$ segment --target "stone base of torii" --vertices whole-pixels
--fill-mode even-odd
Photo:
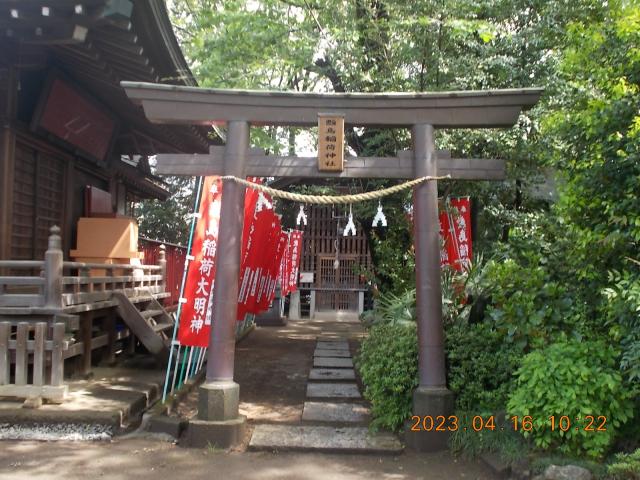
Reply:
[[[329,177],[416,178],[448,174],[457,179],[500,179],[504,174],[504,165],[497,160],[438,159],[433,132],[438,128],[484,128],[513,126],[522,110],[535,105],[542,93],[542,89],[532,89],[423,93],[321,94],[289,92],[267,92],[209,89],[128,82],[122,84],[131,99],[143,106],[146,115],[152,122],[227,126],[226,147],[213,147],[209,155],[158,155],[158,174],[213,175],[295,177]],[[244,188],[233,181],[225,181],[221,205],[215,289],[212,311],[213,320],[205,383],[199,388],[198,419],[189,423],[190,436],[193,446],[215,445],[224,448],[240,442],[245,433],[246,418],[239,414],[239,386],[234,380],[235,329],[244,199]],[[419,385],[413,395],[413,414],[422,417],[450,416],[454,408],[454,395],[447,387],[446,378],[440,273],[440,255],[437,182],[428,180],[414,189],[414,232],[419,363]],[[250,150],[249,127],[266,125],[308,127],[317,125],[318,115],[329,112],[342,116],[346,125],[372,127],[412,128],[413,154],[386,159],[354,158],[340,173],[315,172],[307,159],[265,156]],[[447,447],[447,432],[413,432],[408,427],[405,437],[407,445],[421,451],[441,450]]]

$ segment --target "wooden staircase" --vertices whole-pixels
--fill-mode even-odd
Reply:
[[[151,293],[141,298],[129,298],[124,293],[114,292],[113,297],[118,303],[116,309],[118,314],[147,350],[163,362],[168,361],[172,332],[175,323],[173,318],[154,297]]]

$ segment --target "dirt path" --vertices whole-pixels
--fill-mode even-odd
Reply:
[[[358,479],[375,480],[381,479],[398,480],[410,479],[439,480],[470,479],[489,480],[495,478],[479,463],[457,460],[448,454],[425,454],[405,453],[398,457],[378,456],[246,452],[242,453],[228,453],[205,450],[180,448],[174,445],[151,440],[134,439],[114,441],[110,443],[26,442],[0,442],[0,478],[10,480],[66,479],[71,480],[103,479],[107,480],[156,479],[180,478],[186,480],[212,479],[275,480],[293,479],[298,480],[354,480]]]
[[[240,386],[240,412],[247,416],[250,425],[257,423],[296,423],[300,421],[306,394],[307,378],[312,365],[317,336],[322,335],[333,334],[352,339],[352,346],[356,347],[358,339],[363,335],[361,325],[352,322],[338,321],[332,318],[328,319],[290,321],[288,325],[280,327],[258,327],[245,339],[236,346],[235,365],[235,380]],[[197,392],[193,392],[178,412],[183,416],[193,415],[197,406]]]

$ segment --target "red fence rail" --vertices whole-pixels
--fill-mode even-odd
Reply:
[[[167,291],[172,294],[166,301],[166,305],[170,308],[174,308],[178,305],[180,290],[184,269],[187,252],[187,248],[182,246],[141,237],[139,239],[139,249],[144,252],[144,264],[157,264],[157,260],[159,252],[159,247],[164,244],[166,248],[166,279]]]

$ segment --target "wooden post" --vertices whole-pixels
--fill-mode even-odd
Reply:
[[[38,322],[35,326],[35,330],[33,354],[33,386],[40,386],[44,385],[45,348],[45,335],[47,326],[45,322]]]
[[[50,230],[51,234],[48,243],[48,249],[45,254],[45,307],[58,310],[63,308],[62,300],[63,280],[63,253],[61,249],[60,227],[56,226],[52,226]]]
[[[27,344],[29,325],[27,322],[19,322],[17,328],[15,359],[15,385],[26,385],[27,381],[28,359]]]
[[[51,386],[62,386],[64,374],[63,343],[65,327],[63,323],[55,323],[52,330],[53,336],[51,359],[52,359],[51,376]]]
[[[82,354],[76,358],[76,371],[73,373],[81,378],[86,378],[91,372],[92,348],[93,321],[95,311],[88,311],[80,314],[80,326],[79,337],[83,344]]]
[[[167,274],[166,247],[163,243],[159,247],[159,257],[158,264],[161,268],[160,273],[162,277],[161,284],[163,292],[166,291],[167,285]]]
[[[11,324],[8,322],[0,322],[0,385],[5,385],[9,384],[10,378],[10,361],[11,357],[9,353],[9,342],[11,330]]]

